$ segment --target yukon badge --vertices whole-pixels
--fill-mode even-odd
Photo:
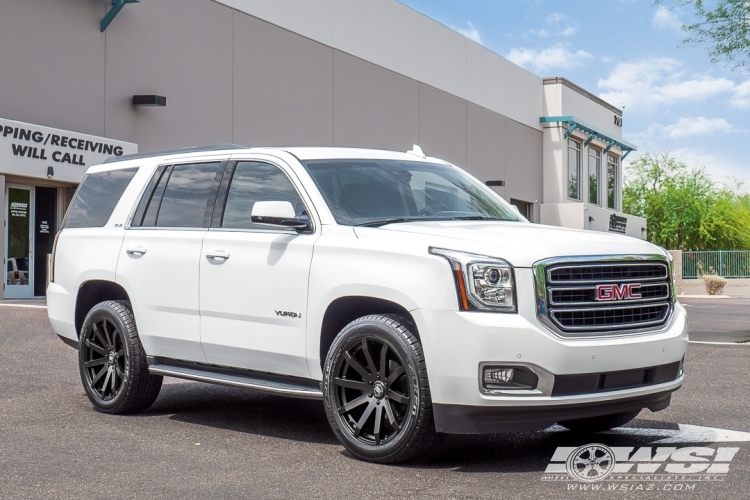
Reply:
[[[301,319],[302,317],[301,313],[294,312],[282,311],[276,310],[275,312],[277,316],[282,317],[287,317]]]

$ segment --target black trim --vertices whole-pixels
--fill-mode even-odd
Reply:
[[[592,394],[600,392],[609,392],[672,382],[679,377],[680,360],[672,363],[658,366],[636,369],[599,373],[564,375],[556,375],[551,396],[563,396],[587,394]]]
[[[57,334],[60,340],[69,346],[77,350],[79,349],[79,342],[75,340],[66,337],[59,334]]]
[[[210,227],[215,228],[219,228],[221,227],[230,185],[238,162],[236,161],[230,161],[225,168],[224,174],[219,187],[215,201]]]
[[[669,406],[674,389],[649,395],[600,402],[537,406],[508,407],[504,406],[478,406],[433,404],[433,411],[437,432],[452,434],[487,434],[509,432],[541,430],[561,421],[607,415],[647,408],[654,412],[662,410]]]
[[[202,227],[205,228],[210,228],[212,223],[212,218],[215,211],[215,206],[218,192],[224,176],[228,161],[222,161],[216,173],[210,193],[207,200]]]
[[[148,367],[171,368],[177,371],[170,376],[228,385],[253,384],[258,391],[265,388],[270,392],[282,393],[285,389],[309,393],[307,397],[312,397],[317,399],[322,397],[321,382],[313,379],[242,369],[233,368],[202,363],[189,362],[168,358],[147,356]]]

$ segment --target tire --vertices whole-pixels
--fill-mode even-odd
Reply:
[[[133,314],[129,302],[123,301],[107,301],[95,305],[85,318],[81,331],[79,346],[79,370],[84,390],[96,410],[112,414],[124,414],[142,411],[151,406],[160,392],[163,377],[149,374],[145,352],[139,339]]]
[[[596,432],[608,430],[624,425],[634,419],[641,411],[640,409],[631,411],[601,416],[563,421],[558,424],[572,431],[579,432]]]
[[[369,315],[351,322],[336,337],[327,355],[324,369],[323,388],[325,409],[334,434],[348,451],[361,460],[379,463],[395,463],[412,459],[425,452],[435,441],[436,436],[428,378],[421,344],[401,317],[386,315]]]

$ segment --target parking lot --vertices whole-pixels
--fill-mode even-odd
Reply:
[[[0,302],[0,498],[209,498],[576,498],[593,492],[580,490],[578,482],[545,480],[544,474],[557,447],[575,447],[596,442],[612,447],[740,447],[725,472],[710,480],[673,478],[599,483],[610,489],[596,492],[598,497],[629,498],[671,498],[679,494],[699,498],[747,498],[750,484],[750,433],[750,345],[691,344],[686,357],[687,379],[682,389],[674,394],[670,408],[656,414],[646,410],[622,432],[578,435],[554,427],[543,432],[482,436],[449,436],[427,457],[403,465],[385,466],[360,462],[350,457],[336,441],[326,421],[321,402],[266,396],[238,389],[167,379],[158,400],[148,412],[133,416],[109,416],[94,411],[85,396],[78,377],[75,351],[58,340],[47,321],[45,309]],[[731,344],[750,340],[750,299],[685,299],[690,315],[691,340]]]

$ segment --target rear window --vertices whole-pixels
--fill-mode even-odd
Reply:
[[[78,189],[67,215],[63,228],[77,228],[100,227],[105,226],[120,198],[137,172],[139,168],[130,168],[96,173],[86,175]]]
[[[211,162],[210,163],[182,164],[168,167],[162,166],[158,168],[151,180],[137,208],[131,226],[136,227],[191,228],[209,227],[205,223],[210,223],[215,197],[215,191],[221,178],[221,162]]]

